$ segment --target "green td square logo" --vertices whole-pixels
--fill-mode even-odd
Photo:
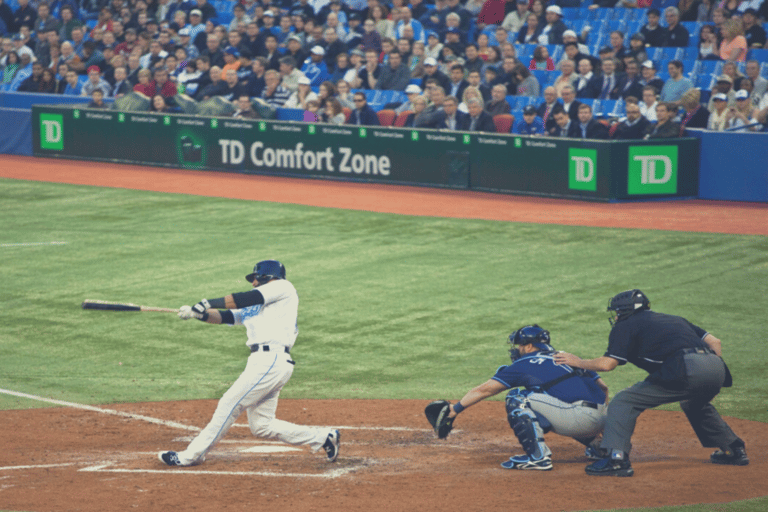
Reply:
[[[418,141],[419,139],[419,132],[417,131],[412,131],[411,134],[411,140],[414,141]]]
[[[629,148],[628,165],[628,194],[633,195],[660,194],[677,194],[678,152],[677,146],[633,146]]]
[[[312,124],[311,123],[308,127],[308,133],[311,134],[315,134],[316,132],[316,126]]]
[[[367,129],[365,128],[360,128],[359,131],[359,137],[362,138],[366,138],[367,136]]]
[[[260,122],[259,125],[259,131],[264,132],[267,130],[267,124],[264,122]]]
[[[597,161],[597,150],[591,149],[587,149],[569,148],[569,189],[575,190],[592,191],[596,191],[597,187],[596,165]]]
[[[464,134],[463,137],[463,143],[469,145],[467,144],[471,144],[471,136],[468,134]]]
[[[59,114],[50,114],[40,113],[40,144],[42,149],[57,150],[63,150],[63,116]]]

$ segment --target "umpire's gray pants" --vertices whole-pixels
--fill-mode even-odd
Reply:
[[[639,415],[647,409],[668,403],[679,402],[703,447],[713,447],[726,448],[738,438],[710,402],[719,392],[725,379],[726,373],[725,365],[721,358],[713,354],[703,354],[693,353],[684,355],[687,370],[688,384],[683,390],[674,390],[646,381],[640,382],[618,393],[609,404],[601,448],[609,450],[619,450],[629,453],[632,445],[630,441]]]

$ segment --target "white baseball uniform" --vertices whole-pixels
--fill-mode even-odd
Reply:
[[[294,287],[289,281],[281,279],[271,281],[257,288],[264,298],[264,304],[232,310],[236,325],[245,325],[247,332],[247,344],[252,351],[244,371],[220,400],[211,421],[178,457],[183,466],[203,463],[206,454],[226,433],[243,411],[247,411],[249,427],[253,435],[264,438],[277,440],[293,445],[309,445],[314,452],[321,448],[332,430],[299,425],[276,419],[275,415],[280,391],[291,377],[295,363],[289,354],[298,334],[297,322],[299,298]]]

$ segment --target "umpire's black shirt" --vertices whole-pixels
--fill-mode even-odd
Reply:
[[[612,329],[609,336],[609,346],[604,355],[616,359],[621,366],[629,362],[651,373],[659,369],[662,363],[678,351],[687,348],[704,348],[708,346],[702,341],[707,332],[681,317],[654,312],[650,310],[643,310],[617,322]]]

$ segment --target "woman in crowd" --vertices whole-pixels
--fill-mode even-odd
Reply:
[[[549,55],[548,50],[545,46],[539,45],[534,50],[532,59],[529,65],[529,70],[544,70],[551,71],[555,70],[554,62]]]
[[[393,20],[389,19],[389,11],[387,7],[381,4],[378,4],[371,9],[370,16],[374,23],[375,30],[378,32],[382,39],[385,38],[394,38],[395,36]]]
[[[6,56],[6,64],[2,71],[2,78],[0,81],[0,83],[5,84],[11,83],[15,77],[20,67],[20,59],[18,53],[14,51],[9,51]]]
[[[413,112],[407,116],[404,127],[415,127],[417,118],[423,113],[427,105],[427,100],[425,96],[421,95],[412,100]]]
[[[346,117],[341,104],[337,98],[330,98],[327,102],[323,114],[323,122],[324,122],[336,125],[343,125],[346,121]]]
[[[497,46],[491,46],[493,47],[488,47],[487,58],[483,67],[481,76],[485,76],[485,70],[490,67],[494,68],[497,72],[501,64],[501,60],[499,50]]]
[[[155,88],[151,81],[151,73],[149,69],[141,69],[138,73],[138,78],[139,82],[134,86],[133,90],[151,98],[155,96]]]
[[[477,37],[478,56],[487,63],[490,49],[489,43],[489,39],[488,35],[484,33],[480,33]]]
[[[339,80],[336,84],[336,97],[342,105],[342,108],[355,108],[354,102],[353,95],[350,88],[349,83],[343,80]]]
[[[726,129],[729,121],[728,114],[729,111],[728,106],[727,96],[721,93],[713,95],[712,103],[714,108],[710,113],[708,129],[715,131],[722,131]]]
[[[540,86],[537,80],[524,65],[519,64],[515,67],[514,72],[518,82],[516,95],[521,96],[536,97],[540,96]]]
[[[150,107],[150,111],[160,113],[179,113],[180,109],[169,106],[164,97],[160,94],[155,94],[152,98],[151,106]]]
[[[699,39],[699,60],[720,60],[720,52],[716,34],[712,25],[703,25],[700,30]]]
[[[326,106],[328,101],[334,98],[336,94],[336,87],[333,82],[329,81],[324,81],[319,85],[317,98],[319,103],[319,109],[324,110]]]
[[[57,84],[53,71],[49,68],[45,68],[42,74],[40,83],[38,87],[38,92],[46,94],[56,94]]]
[[[423,63],[425,59],[425,44],[420,41],[415,41],[412,46],[412,52],[406,64],[410,70],[412,78],[422,78],[425,73],[425,69]]]
[[[734,61],[728,61],[723,64],[722,74],[729,76],[732,80],[733,84],[733,90],[735,91],[740,88],[741,81],[745,78],[744,74],[740,72]]]
[[[546,14],[545,10],[547,6],[547,2],[544,0],[534,0],[531,6],[531,12],[537,16],[540,26],[543,27],[546,23]]]
[[[473,86],[467,86],[463,92],[460,105],[458,106],[458,110],[465,113],[469,113],[468,106],[468,102],[472,99],[478,99],[482,103],[484,103],[483,99],[482,94],[478,88]]]
[[[723,39],[720,48],[720,58],[728,61],[743,62],[746,60],[747,48],[747,43],[744,34],[743,24],[739,18],[734,18],[724,22],[722,31]]]
[[[539,18],[535,13],[531,12],[526,16],[526,24],[521,29],[518,34],[517,41],[520,44],[531,44],[536,43],[541,31],[541,27],[539,22]]]

